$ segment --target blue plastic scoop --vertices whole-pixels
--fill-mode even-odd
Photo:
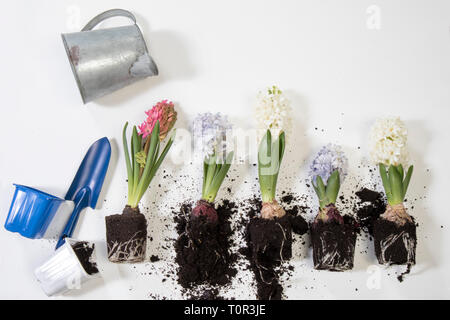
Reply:
[[[108,139],[105,137],[95,142],[89,149],[83,160],[71,185],[64,199],[74,201],[75,205],[74,209],[57,243],[56,249],[60,247],[63,244],[66,237],[71,237],[76,226],[80,214],[83,209],[87,207],[95,208],[107,171],[111,155],[111,147]]]
[[[60,213],[60,209],[65,201],[65,200],[37,189],[22,185],[15,184],[16,189],[14,194],[5,224],[5,229],[11,232],[17,232],[26,238],[35,239],[44,238],[47,231],[57,215],[61,215],[65,216],[66,211]],[[57,232],[61,230],[60,228]]]

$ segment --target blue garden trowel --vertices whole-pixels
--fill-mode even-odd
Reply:
[[[75,204],[74,209],[57,243],[56,249],[63,245],[66,237],[71,237],[76,226],[81,211],[88,206],[94,209],[96,205],[107,171],[111,155],[111,147],[108,139],[104,137],[93,144],[89,149],[83,160],[71,185],[65,197],[65,200],[72,200]]]

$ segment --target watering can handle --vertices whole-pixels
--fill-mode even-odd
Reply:
[[[113,9],[106,11],[96,16],[90,21],[87,24],[81,31],[89,31],[96,27],[98,24],[107,19],[114,17],[121,16],[130,18],[134,23],[136,23],[136,19],[134,15],[130,12],[126,10],[120,9]]]

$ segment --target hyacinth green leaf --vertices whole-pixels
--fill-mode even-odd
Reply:
[[[134,194],[133,203],[132,207],[136,207],[138,204],[146,189],[147,177],[149,177],[149,174],[153,165],[152,160],[154,157],[154,153],[156,149],[159,142],[159,133],[160,129],[159,125],[159,121],[157,121],[154,127],[150,137],[150,145],[143,173]]]
[[[318,192],[319,204],[321,209],[325,208],[328,203],[329,203],[326,192],[326,188],[322,178],[320,177],[322,176],[317,176],[316,179],[316,185]]]
[[[207,163],[208,161],[208,166],[206,174],[205,188],[205,192],[207,192],[209,185],[211,185],[212,182],[215,174],[216,172],[217,162],[216,164],[217,158],[217,157],[215,153],[214,154],[209,157],[208,156]]]
[[[402,197],[404,201],[404,199],[406,195],[407,190],[409,186],[410,181],[412,176],[413,170],[414,169],[413,165],[411,165],[408,170],[405,178],[403,182],[403,193]]]
[[[150,137],[150,143],[145,166],[142,174],[142,178],[139,183],[138,190],[138,198],[141,193],[143,195],[148,186],[149,182],[149,177],[152,169],[155,164],[155,153],[159,148],[160,141],[159,138],[159,134],[160,130],[159,121],[157,121]]]
[[[396,167],[399,174],[402,180],[403,180],[404,176],[404,170],[402,164],[400,164]]]
[[[270,202],[274,199],[273,194],[272,188],[273,184],[273,173],[271,172],[272,144],[272,138],[270,130],[267,130],[260,143],[258,151],[258,171],[259,181],[263,202]]]
[[[128,205],[134,208],[138,206],[139,202],[143,196],[173,143],[175,135],[175,129],[174,131],[158,159],[158,155],[160,150],[160,139],[159,141],[160,126],[159,121],[157,121],[150,136],[148,138],[145,150],[143,151],[142,136],[137,133],[136,127],[134,127],[131,142],[131,148],[132,152],[131,160],[128,152],[125,133],[126,125],[124,129],[124,146],[127,163],[127,171],[132,174],[129,180]],[[142,171],[141,163],[144,164]],[[147,153],[144,152],[148,149]]]
[[[206,182],[208,167],[208,165],[206,161],[204,161],[203,164],[203,174],[202,191],[202,195],[206,194],[205,193]]]
[[[320,199],[322,199],[324,195],[323,195],[318,187],[314,181],[312,181],[312,184],[315,191],[319,200],[320,203]],[[318,177],[318,175],[316,178],[316,182]]]
[[[163,150],[161,154],[155,163],[152,167],[149,177],[149,181],[147,183],[147,188],[148,186],[155,175],[160,166],[168,153],[174,141],[176,132],[174,129],[173,133],[170,138]],[[159,141],[158,143],[158,151],[159,149]]]
[[[140,170],[140,164],[138,163],[138,159],[136,155],[141,149],[141,143],[142,141],[140,135],[138,135],[136,126],[133,126],[132,138],[131,145],[132,154],[133,168],[133,194],[136,190],[139,182],[140,176],[139,178]]]
[[[392,197],[392,193],[390,184],[389,179],[387,174],[387,170],[385,165],[381,163],[379,165],[379,170],[382,181],[383,186],[385,190],[386,196],[389,202],[391,201]]]
[[[152,132],[150,140],[150,145],[148,153],[147,159],[151,164],[152,167],[154,163],[153,161],[155,158],[155,151],[159,149],[160,139],[159,141],[160,125],[159,120],[158,120],[155,125]]]
[[[403,202],[403,189],[402,182],[403,184],[402,178],[399,173],[396,166],[392,165],[391,165],[388,170],[389,176],[389,182],[391,187],[392,197],[391,201],[391,205],[394,205],[399,204]]]
[[[283,133],[273,142],[271,150],[271,170],[273,173],[271,179],[272,184],[270,188],[271,192],[271,197],[275,199],[275,195],[278,177],[280,167],[284,152],[284,133]]]
[[[140,200],[151,182],[160,166],[165,158],[173,143],[175,135],[175,131],[174,130],[173,134],[167,143],[161,154],[157,160],[152,167],[149,175],[146,179],[145,183],[145,187],[143,190],[142,194],[138,195],[140,196],[139,200]],[[158,139],[158,145],[161,144],[160,143]],[[159,149],[159,145],[158,147],[158,151]]]
[[[265,166],[267,166],[270,161],[271,155],[271,149],[272,139],[270,130],[267,130],[260,143],[258,153],[258,160],[260,165],[261,163],[261,168]]]
[[[267,130],[266,133],[261,141],[258,151],[258,170],[259,180],[262,197],[263,202],[272,202],[275,198],[276,188],[279,171],[285,148],[285,136],[283,131],[276,140],[272,144],[272,136],[270,130]]]
[[[320,192],[318,188],[317,187],[314,182],[312,184],[315,191],[318,197],[319,199],[320,197]]]
[[[280,167],[281,167],[281,163],[284,156],[285,148],[285,133],[281,132],[279,136],[275,142],[273,143],[272,152],[272,164],[271,164],[274,171],[274,179],[273,190],[277,189],[276,188],[277,181]]]
[[[126,164],[128,181],[128,197],[129,199],[132,193],[133,183],[133,172],[131,164],[128,146],[126,134],[126,130],[128,125],[128,122],[126,122],[123,129],[122,139]]]
[[[155,164],[158,158],[159,153],[160,149],[160,142],[159,140],[156,146],[156,149],[153,154],[153,156],[152,163]]]
[[[272,136],[270,130],[267,130],[266,133],[260,143],[258,151],[258,170],[259,180],[263,202],[269,202],[273,201],[275,197],[277,181],[280,167],[285,151],[285,136],[284,132],[280,133],[279,137],[272,143]]]
[[[227,156],[224,164],[220,164],[216,166],[216,168],[213,179],[206,189],[206,193],[203,197],[203,199],[209,202],[214,202],[214,201],[221,186],[231,166],[232,161],[234,156],[234,152],[230,152]]]
[[[316,180],[317,186],[321,195],[325,196],[326,194],[326,188],[322,178],[320,177],[322,176],[317,176]]]
[[[281,133],[278,139],[279,139],[279,165],[281,165],[282,160],[284,156],[285,148],[285,134],[286,133],[282,132]]]
[[[340,187],[340,178],[339,171],[335,170],[330,176],[327,182],[326,191],[326,196],[328,201],[327,205],[336,203],[336,202]]]
[[[390,165],[387,170],[385,164],[379,164],[380,175],[382,180],[388,202],[390,205],[394,205],[399,204],[403,202],[410,182],[413,171],[413,166],[410,166],[406,174],[402,165]]]
[[[316,182],[315,183],[313,179],[312,183],[314,188],[315,189],[318,196],[320,198],[324,196],[324,194],[319,186],[318,180],[320,179],[323,183],[323,181],[320,176],[316,176],[315,178]]]

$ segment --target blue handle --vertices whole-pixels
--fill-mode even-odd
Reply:
[[[55,249],[57,249],[64,244],[66,237],[71,237],[73,233],[77,223],[81,211],[89,205],[90,197],[91,192],[86,188],[82,188],[79,192],[76,197],[74,210],[73,211],[58,241]]]

